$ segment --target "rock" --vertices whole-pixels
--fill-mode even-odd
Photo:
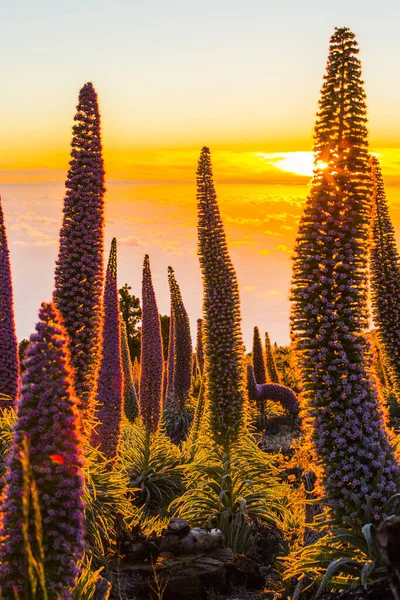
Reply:
[[[172,518],[169,523],[167,529],[163,535],[168,536],[170,535],[181,536],[187,535],[190,531],[190,527],[188,523],[184,520],[179,518]]]
[[[244,587],[249,589],[260,588],[265,585],[265,580],[260,571],[258,564],[254,560],[244,556],[236,556],[232,562],[226,565],[228,572],[228,577],[231,584],[244,586]]]
[[[168,552],[176,556],[178,555],[198,553],[207,553],[223,546],[224,542],[224,537],[222,532],[216,529],[208,530],[197,528],[190,531],[185,535],[181,536],[173,535],[166,535],[162,537],[160,548],[161,552]]]

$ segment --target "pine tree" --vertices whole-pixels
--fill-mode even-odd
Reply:
[[[253,336],[252,361],[254,372],[255,379],[258,384],[265,384],[267,381],[267,377],[265,359],[260,335],[258,327],[254,327]]]
[[[5,226],[2,206],[0,197],[0,313],[1,317],[0,322],[0,394],[10,397],[9,401],[4,400],[0,401],[2,406],[12,406],[16,404],[19,385],[19,350],[15,328],[12,283],[8,244]]]
[[[373,157],[371,161],[373,182],[374,186],[373,191],[370,238],[370,270],[372,310],[378,341],[383,355],[384,363],[397,395],[400,395],[400,256],[398,252],[395,237],[395,231],[390,216],[380,167],[377,159]]]
[[[56,264],[54,300],[61,314],[71,341],[71,353],[75,376],[75,386],[84,414],[89,417],[93,413],[99,357],[102,310],[104,202],[104,172],[100,132],[100,118],[96,93],[91,83],[86,83],[80,91],[73,133],[70,167],[66,183],[67,190],[63,211],[64,215],[60,236],[60,243],[58,259]]]
[[[141,338],[142,342],[141,355],[141,364],[139,398],[139,408],[141,417],[148,434],[158,431],[162,408],[163,357],[163,351],[159,313],[153,287],[148,254],[144,260],[142,286],[142,327]]]
[[[192,370],[192,344],[189,318],[184,305],[180,289],[175,277],[173,269],[168,266],[168,277],[171,299],[171,313],[174,325],[174,339],[173,385],[174,393],[174,406],[177,411],[183,411],[187,403],[191,386]]]
[[[102,338],[100,365],[97,387],[97,403],[96,415],[98,422],[93,430],[92,439],[92,445],[99,448],[110,462],[110,467],[116,460],[120,441],[121,431],[123,384],[123,370],[121,354],[121,343],[120,320],[117,280],[117,239],[113,238],[111,246],[105,281],[104,298],[103,304],[104,308],[104,315],[102,329]]]
[[[337,519],[346,516],[363,521],[368,495],[374,503],[374,519],[380,519],[383,502],[398,489],[396,481],[400,471],[391,451],[391,441],[385,426],[372,369],[371,354],[364,333],[368,325],[367,286],[367,251],[368,229],[371,201],[371,187],[367,135],[366,106],[357,44],[353,33],[348,28],[338,28],[332,37],[315,130],[315,167],[310,192],[300,224],[293,265],[292,312],[292,335],[296,346],[309,414],[313,422],[315,446],[323,468],[323,480],[330,505]]]
[[[246,407],[247,403],[244,356],[241,329],[240,298],[236,274],[229,255],[223,225],[218,206],[212,176],[212,169],[209,149],[204,147],[201,152],[197,173],[198,227],[198,252],[202,271],[204,291],[203,302],[204,332],[203,337],[205,361],[204,367],[205,379],[205,400],[210,416],[211,430],[215,441],[224,446],[236,440],[243,428],[246,417]]]
[[[82,450],[78,431],[79,416],[74,389],[67,334],[61,323],[61,317],[53,304],[42,304],[39,314],[39,320],[26,353],[24,372],[12,447],[7,463],[6,485],[1,507],[2,517],[0,536],[0,587],[2,600],[14,600],[17,594],[22,598],[34,597],[29,580],[27,546],[29,540],[34,557],[38,560],[42,557],[49,600],[60,598],[72,600],[72,589],[79,574],[84,545],[84,506],[83,501],[84,487]],[[42,548],[38,545],[39,534],[37,509],[40,513],[42,528]],[[38,575],[33,568],[33,576],[36,580]]]
[[[280,379],[275,360],[274,356],[272,352],[271,344],[269,335],[266,331],[265,336],[265,341],[266,363],[267,379],[269,382],[278,384],[280,383]]]

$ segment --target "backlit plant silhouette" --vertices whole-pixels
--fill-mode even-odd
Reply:
[[[209,148],[204,147],[201,152],[197,173],[198,227],[198,251],[202,273],[204,290],[203,303],[204,333],[203,337],[205,360],[204,368],[205,380],[205,398],[209,410],[211,430],[215,441],[220,444],[233,443],[243,428],[246,412],[246,389],[239,292],[236,274],[229,255],[225,235],[213,182]]]
[[[357,43],[354,35],[348,28],[338,28],[332,37],[315,130],[315,169],[310,192],[300,224],[293,263],[292,314],[292,334],[298,353],[298,363],[303,379],[305,402],[313,422],[315,446],[323,468],[323,481],[334,516],[363,520],[368,496],[372,498],[375,519],[381,518],[381,506],[398,488],[399,467],[391,451],[391,441],[385,426],[374,378],[372,374],[370,349],[363,333],[368,328],[367,283],[367,247],[371,197],[370,169],[367,140],[366,108]]]
[[[116,461],[121,433],[122,402],[123,388],[123,371],[121,353],[120,319],[117,277],[117,240],[113,237],[106,273],[104,295],[104,314],[102,332],[102,342],[99,375],[97,387],[97,406],[96,415],[98,422],[93,430],[92,443],[94,447],[98,447],[111,464]]]
[[[263,348],[259,331],[258,327],[254,327],[253,336],[252,358],[252,362],[254,370],[254,375],[257,383],[262,384],[266,383],[267,381],[266,367]]]
[[[5,490],[1,508],[2,516],[0,554],[0,579],[1,597],[5,600],[15,600],[15,592],[31,598],[28,564],[28,547],[39,564],[43,566],[49,599],[62,598],[67,600],[72,598],[71,591],[80,570],[78,565],[83,555],[84,517],[84,507],[83,500],[84,486],[82,470],[83,464],[78,428],[79,416],[73,384],[67,333],[61,323],[60,315],[53,304],[42,304],[36,329],[36,333],[32,334],[26,356],[21,395],[18,405],[18,416],[14,429],[13,445],[8,460]]]
[[[396,393],[400,396],[400,256],[397,249],[394,229],[390,216],[380,167],[377,159],[372,157],[371,162],[373,181],[372,209],[370,239],[370,269],[372,310],[377,337],[382,351],[385,366],[388,372],[391,384],[395,387]]]
[[[8,244],[4,220],[1,198],[0,199],[0,317],[0,393],[9,397],[9,400],[1,400],[1,406],[12,406],[16,403],[19,385],[19,362],[18,345],[14,320],[14,309],[11,272]]]
[[[280,379],[272,349],[269,335],[266,331],[265,336],[265,348],[266,364],[267,378],[268,382],[280,384]]]
[[[100,132],[100,119],[97,96],[92,83],[86,83],[80,91],[73,133],[70,167],[65,185],[67,190],[64,205],[58,258],[56,263],[54,300],[61,314],[71,341],[71,354],[75,377],[75,386],[84,414],[90,416],[94,410],[93,401],[95,396],[100,344],[100,333],[102,313],[103,261],[104,198],[104,172]]]
[[[125,415],[130,422],[133,423],[139,414],[138,407],[138,401],[137,394],[133,379],[132,366],[130,355],[127,335],[125,322],[121,318],[121,354],[123,370],[123,387],[124,409]]]

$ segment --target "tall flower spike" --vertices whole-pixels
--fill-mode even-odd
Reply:
[[[166,379],[165,402],[166,406],[173,404],[174,400],[174,374],[175,352],[175,327],[174,316],[173,311],[172,302],[171,300],[170,318],[169,329],[168,352]]]
[[[293,265],[292,312],[292,333],[305,392],[305,401],[313,423],[315,447],[323,468],[323,480],[330,505],[336,518],[349,517],[363,522],[368,495],[373,499],[375,520],[381,517],[383,503],[398,489],[397,480],[400,470],[391,450],[391,440],[385,426],[372,369],[372,357],[364,333],[368,326],[367,281],[367,246],[371,199],[370,166],[368,156],[365,95],[361,79],[361,66],[354,34],[348,28],[340,28],[332,35],[326,73],[324,80],[315,129],[315,162],[314,175],[298,233]]]
[[[400,256],[396,246],[395,232],[390,216],[380,167],[377,158],[371,158],[373,185],[374,183],[370,237],[370,266],[372,310],[377,336],[391,383],[395,387],[396,393],[400,398]]]
[[[80,92],[73,134],[70,167],[66,183],[67,190],[63,211],[64,215],[60,236],[60,243],[58,259],[56,264],[54,301],[61,313],[71,341],[71,353],[75,376],[75,387],[85,415],[93,415],[100,346],[100,335],[102,311],[103,267],[104,193],[104,172],[100,132],[100,118],[96,93],[91,82],[83,86]]]
[[[54,305],[43,303],[40,310],[36,333],[32,334],[24,363],[25,369],[12,448],[7,463],[6,485],[1,508],[2,518],[0,537],[0,587],[2,600],[14,600],[16,591],[22,599],[28,580],[26,545],[24,541],[24,527],[28,525],[28,533],[33,553],[37,559],[39,551],[35,537],[37,525],[31,499],[23,495],[24,485],[23,455],[25,442],[29,450],[29,464],[36,490],[42,525],[42,547],[44,555],[44,567],[49,598],[72,599],[72,590],[80,570],[78,565],[83,556],[84,540],[84,508],[83,499],[84,489],[82,452],[78,431],[79,416],[76,405],[67,333],[61,323],[61,318]],[[23,504],[30,500],[29,523],[24,522]],[[30,493],[34,491],[31,484]]]
[[[243,344],[241,330],[241,320],[239,290],[236,274],[229,255],[223,225],[218,206],[213,181],[209,148],[204,147],[201,152],[197,173],[198,227],[198,252],[202,271],[204,291],[203,297],[205,373],[205,395],[210,417],[211,429],[216,443],[226,444],[235,440],[244,427],[246,415],[246,388]]]
[[[125,322],[121,318],[120,322],[121,328],[121,352],[123,371],[123,387],[124,409],[125,415],[132,424],[138,416],[138,400],[133,378],[132,368]]]
[[[174,347],[175,350],[174,355],[173,375],[174,385],[174,405],[177,410],[182,411],[186,406],[191,386],[192,370],[192,344],[189,318],[183,302],[181,292],[176,280],[173,269],[168,266],[168,276],[171,298],[171,304],[174,326],[174,334],[175,338]]]
[[[203,373],[204,365],[203,339],[203,319],[197,319],[197,333],[196,344],[197,342],[196,350],[197,360],[201,375]]]
[[[121,341],[119,303],[117,280],[117,240],[113,237],[106,274],[104,294],[104,314],[102,332],[102,349],[100,363],[99,377],[97,387],[97,406],[96,415],[98,422],[92,433],[92,445],[100,449],[112,465],[117,457],[121,433],[122,402],[123,386],[123,371],[121,353]]]
[[[19,385],[19,366],[18,343],[15,328],[12,284],[11,271],[7,238],[1,201],[0,197],[0,394],[4,394],[10,398],[9,402],[4,400],[0,401],[2,406],[11,406],[15,405],[17,397]]]
[[[280,379],[278,371],[276,365],[274,356],[272,352],[271,342],[270,341],[269,335],[266,331],[265,336],[265,350],[266,362],[267,380],[272,383],[280,384]]]
[[[265,361],[263,348],[259,331],[258,327],[254,327],[253,336],[252,361],[254,369],[254,374],[257,384],[263,384],[267,382],[267,378]]]
[[[298,400],[293,391],[286,387],[275,383],[270,383],[258,384],[255,377],[254,369],[252,365],[247,365],[248,387],[249,398],[261,404],[268,400],[279,402],[287,410],[292,413],[298,412],[299,405]]]
[[[139,399],[140,416],[148,433],[155,433],[158,429],[162,408],[163,355],[163,350],[159,312],[153,287],[148,254],[144,260],[142,286],[142,312],[141,351],[141,365]]]

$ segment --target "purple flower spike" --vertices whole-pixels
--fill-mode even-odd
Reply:
[[[340,521],[346,515],[365,523],[365,510],[369,496],[373,502],[375,520],[381,519],[385,501],[399,490],[398,481],[400,469],[391,447],[393,441],[386,428],[372,366],[372,357],[365,333],[368,328],[367,244],[371,204],[371,181],[368,149],[366,107],[358,49],[354,34],[348,28],[339,28],[332,37],[315,130],[315,163],[313,180],[300,225],[294,256],[292,298],[292,334],[304,389],[305,407],[313,425],[315,448],[323,470],[323,482],[334,517]]]
[[[271,342],[270,341],[269,335],[266,331],[265,336],[265,348],[266,364],[267,380],[272,383],[280,384],[280,379],[274,356],[272,352]]]
[[[99,422],[93,431],[92,442],[93,447],[99,446],[111,465],[116,461],[121,433],[123,378],[121,351],[120,318],[117,279],[117,239],[113,238],[110,252],[105,281],[104,300],[104,312],[102,336],[102,350],[97,391],[97,407],[96,416]]]
[[[197,361],[199,369],[201,374],[203,374],[204,364],[203,340],[203,319],[197,319],[197,336],[196,340],[197,344],[196,349]]]
[[[148,255],[146,255],[144,260],[142,286],[142,317],[141,346],[141,362],[139,404],[140,414],[147,432],[155,433],[159,426],[162,408],[163,357],[163,352],[160,319],[153,286]]]
[[[35,540],[35,516],[31,506],[28,524],[23,520],[23,498],[24,482],[22,460],[24,441],[28,443],[30,464],[41,516],[45,575],[49,598],[72,599],[72,589],[80,572],[79,563],[83,556],[84,542],[84,487],[82,450],[78,430],[79,415],[73,385],[72,369],[70,365],[69,344],[67,333],[61,323],[61,317],[54,305],[42,303],[36,333],[32,334],[24,363],[25,370],[22,380],[21,396],[18,405],[18,416],[14,429],[13,445],[7,463],[6,485],[1,505],[2,519],[0,537],[0,587],[2,600],[15,600],[15,592],[24,598],[24,586],[28,585],[27,556],[24,542],[23,527],[27,525],[34,556],[38,557],[38,550]],[[33,500],[24,496],[25,501]]]
[[[0,197],[0,393],[10,397],[10,402],[2,400],[0,405],[5,407],[14,406],[16,403],[19,385],[19,367],[18,344],[15,330],[13,297],[11,273],[8,244],[2,207]]]
[[[218,206],[213,181],[209,148],[204,147],[201,152],[197,173],[198,227],[198,251],[203,278],[204,294],[203,298],[205,373],[205,402],[209,409],[211,429],[216,442],[224,445],[234,441],[242,430],[245,423],[247,402],[243,345],[241,329],[241,319],[239,289],[236,274],[229,255],[223,225]]]
[[[388,373],[391,384],[395,387],[397,395],[400,399],[400,257],[397,248],[395,233],[390,216],[379,161],[372,157],[371,162],[374,188],[373,193],[372,214],[370,232],[370,260],[372,311],[378,340],[382,350],[384,366]]]
[[[171,301],[170,319],[169,328],[168,356],[167,363],[166,382],[165,405],[166,407],[173,404],[174,400],[174,375],[175,353],[175,326],[173,310]]]
[[[168,278],[170,290],[172,315],[174,326],[174,335],[175,339],[174,344],[173,384],[174,388],[174,407],[179,411],[183,411],[187,403],[191,386],[192,370],[192,344],[189,318],[183,302],[181,293],[172,268],[168,266]]]
[[[127,333],[125,322],[121,318],[121,352],[123,371],[123,385],[124,409],[125,415],[130,422],[134,422],[138,415],[138,400],[133,378],[132,366],[129,349]]]
[[[297,413],[299,408],[298,399],[292,390],[284,386],[272,383],[257,384],[255,376],[253,365],[247,365],[248,385],[248,391],[250,400],[253,400],[260,404],[264,405],[267,400],[278,402],[291,413]],[[263,410],[261,414],[265,414]]]
[[[258,384],[263,384],[267,382],[267,378],[265,361],[263,349],[260,335],[258,327],[254,327],[253,337],[252,360],[253,365],[254,369],[254,373],[255,379]]]
[[[71,353],[75,376],[75,386],[85,416],[93,415],[99,357],[102,312],[103,266],[104,193],[104,172],[100,132],[100,118],[96,93],[91,83],[87,83],[81,88],[73,133],[70,167],[66,184],[67,191],[63,210],[64,216],[60,236],[60,243],[58,259],[56,264],[54,300],[62,315],[65,326],[71,340]]]

